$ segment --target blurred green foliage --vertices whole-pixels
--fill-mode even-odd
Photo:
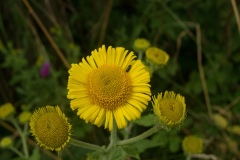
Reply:
[[[119,152],[123,151],[135,158],[156,160],[160,158],[164,160],[184,159],[184,154],[181,148],[181,142],[185,135],[194,134],[204,138],[204,153],[212,154],[221,159],[240,159],[239,135],[233,134],[229,129],[234,125],[240,125],[240,105],[239,101],[240,91],[240,66],[240,37],[237,29],[237,25],[231,3],[227,0],[218,1],[200,0],[189,1],[185,0],[176,1],[170,0],[147,0],[139,1],[135,0],[129,1],[118,0],[100,1],[96,0],[84,1],[71,0],[65,1],[43,1],[29,0],[29,2],[69,63],[79,63],[83,57],[88,55],[103,44],[115,46],[122,46],[129,50],[133,50],[132,45],[135,39],[141,37],[148,39],[152,45],[164,49],[171,57],[167,66],[154,73],[151,82],[153,95],[166,90],[172,90],[185,96],[188,111],[186,120],[179,130],[162,131],[132,146],[127,146],[116,151],[116,160]],[[19,112],[23,109],[33,111],[37,108],[48,105],[59,105],[70,119],[73,125],[73,136],[82,140],[99,145],[107,145],[109,132],[85,123],[77,117],[76,113],[69,108],[69,101],[66,97],[67,90],[68,70],[60,59],[51,43],[47,39],[39,25],[28,11],[23,1],[8,0],[0,2],[0,104],[11,102]],[[213,113],[219,113],[228,120],[228,126],[224,129],[218,128],[209,116],[204,96],[204,92],[198,66],[196,24],[201,26],[202,59],[203,69],[205,73],[206,82]],[[143,113],[143,117],[131,123],[131,131],[122,130],[119,136],[132,137],[141,133],[149,127],[154,124],[151,105],[150,103],[148,109]],[[71,146],[62,153],[63,159],[86,159],[87,153],[92,151]],[[34,145],[30,151],[34,159],[54,159]],[[46,77],[42,77],[40,73],[43,62],[50,62],[50,74]],[[1,159],[12,159],[17,156],[12,152],[0,149]],[[11,133],[8,129],[1,125],[0,138]],[[16,147],[20,147],[18,137],[15,136]],[[136,148],[141,155],[135,153]],[[236,7],[240,10],[239,2]]]

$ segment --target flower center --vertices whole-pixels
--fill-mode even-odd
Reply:
[[[132,85],[131,79],[128,73],[121,68],[117,66],[111,65],[104,65],[92,71],[89,76],[87,82],[88,94],[93,104],[97,105],[105,109],[110,110],[114,110],[123,105],[127,103],[127,100],[130,98],[132,91],[131,83]]]
[[[42,143],[49,147],[56,148],[58,148],[62,146],[68,139],[68,125],[64,119],[55,112],[50,112],[41,116],[37,122],[36,123],[36,132],[37,136]]]
[[[159,107],[159,108],[161,112],[162,116],[166,117],[169,121],[177,123],[175,122],[177,122],[184,116],[183,113],[183,108],[182,104],[178,101],[174,99],[164,99],[160,102]]]

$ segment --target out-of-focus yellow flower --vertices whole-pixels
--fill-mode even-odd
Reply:
[[[10,147],[13,143],[13,141],[11,137],[5,137],[1,139],[0,144],[1,149],[2,148],[6,148]]]
[[[146,39],[144,38],[139,38],[135,40],[134,43],[133,48],[137,51],[144,51],[150,46],[150,42]]]
[[[43,55],[39,55],[37,59],[36,64],[37,66],[41,66],[42,62],[43,64],[44,59]]]
[[[27,111],[20,113],[20,115],[18,117],[20,123],[23,124],[29,121],[29,120],[32,115],[32,113]]]
[[[36,111],[35,111],[30,119],[30,130],[33,135],[38,143],[39,144],[47,149],[59,151],[63,149],[67,144],[70,140],[70,135],[71,135],[70,131],[72,126],[68,123],[68,119],[66,118],[64,113],[62,112],[58,106],[55,107],[51,106],[47,106],[41,108]]]
[[[228,146],[228,150],[233,153],[238,154],[239,154],[238,143],[236,140],[234,140],[227,136],[225,136],[226,141]]]
[[[11,116],[15,111],[15,109],[11,103],[7,103],[0,106],[0,119],[4,120]]]
[[[240,126],[239,125],[235,125],[231,127],[230,130],[231,132],[235,134],[240,136]]]
[[[215,114],[213,114],[213,118],[214,122],[218,128],[219,127],[221,129],[226,129],[226,128],[228,124],[228,122],[226,118],[221,115],[217,113]]]
[[[167,63],[169,59],[169,55],[163,50],[156,47],[151,47],[147,49],[146,52],[146,57],[148,61],[157,65],[166,65],[166,63]]]
[[[158,94],[157,99],[154,95],[152,103],[153,105],[153,109],[156,116],[163,128],[170,129],[171,127],[180,126],[180,125],[183,121],[185,118],[186,113],[186,109],[185,98],[179,94],[175,94],[172,90],[171,92],[165,91],[164,95],[163,97],[162,93]]]
[[[190,136],[186,136],[182,142],[182,146],[184,151],[189,154],[195,154],[202,153],[203,143],[201,138],[191,135]]]

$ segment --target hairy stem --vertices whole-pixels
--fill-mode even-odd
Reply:
[[[159,131],[159,129],[160,129],[158,125],[156,125],[154,126],[148,130],[141,134],[135,137],[128,139],[120,141],[118,141],[117,145],[125,145],[134,143],[144,139]]]
[[[80,141],[73,138],[71,138],[69,143],[75,146],[76,146],[92,150],[100,151],[101,152],[105,152],[105,150],[99,146],[92,144]]]

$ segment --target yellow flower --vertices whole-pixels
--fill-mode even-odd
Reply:
[[[15,109],[11,103],[6,103],[0,106],[0,119],[4,120],[8,118],[10,116],[15,112]]]
[[[233,139],[232,140],[230,136],[229,138],[226,134],[225,139],[228,146],[228,150],[233,153],[238,154],[239,154],[238,143],[239,145],[238,141],[237,141]]]
[[[83,58],[81,63],[77,64],[73,64],[69,71],[68,90],[67,98],[71,99],[71,106],[72,110],[78,109],[77,115],[87,123],[90,122],[100,127],[104,123],[105,128],[109,128],[110,132],[113,128],[114,119],[119,129],[127,126],[126,120],[130,121],[140,117],[141,112],[145,109],[150,99],[150,85],[147,83],[150,81],[150,77],[143,64],[140,60],[132,60],[137,56],[134,56],[133,52],[128,53],[128,51],[121,47],[113,48],[111,46],[106,50],[104,44],[98,51],[96,50],[92,51],[92,55],[87,57],[87,61]]]
[[[1,149],[2,148],[6,148],[10,147],[13,143],[13,141],[11,137],[5,137],[1,139],[0,144]]]
[[[168,129],[175,126],[179,126],[183,121],[185,119],[186,111],[186,106],[184,97],[179,94],[176,95],[175,93],[171,91],[172,92],[165,91],[164,96],[162,96],[162,93],[158,94],[157,98],[154,96],[152,101],[153,107],[154,112],[160,123],[164,128]]]
[[[29,120],[32,115],[32,113],[30,112],[25,111],[25,112],[20,113],[20,115],[18,117],[20,123],[23,124],[29,121]]]
[[[215,123],[217,126],[218,127],[221,129],[225,129],[227,127],[228,123],[227,119],[225,118],[221,115],[217,113],[215,114],[213,114],[213,119]]]
[[[231,127],[230,130],[231,132],[235,134],[240,136],[240,126],[239,125],[235,125]]]
[[[191,154],[195,154],[202,153],[203,143],[201,138],[191,135],[190,136],[186,136],[183,141],[182,144],[183,149],[186,153]]]
[[[133,48],[138,51],[145,51],[150,45],[150,43],[147,39],[143,38],[139,38],[135,40],[134,43]]]
[[[39,109],[35,111],[30,119],[30,125],[31,133],[35,136],[36,140],[39,144],[47,149],[59,151],[65,147],[69,141],[70,139],[70,131],[72,126],[68,123],[68,119],[66,118],[64,113],[62,112],[58,106],[55,107],[51,106],[47,106]]]
[[[157,65],[164,65],[168,62],[169,58],[169,55],[164,51],[156,47],[151,47],[147,49],[146,52],[146,56],[147,60],[148,60],[153,63]]]

